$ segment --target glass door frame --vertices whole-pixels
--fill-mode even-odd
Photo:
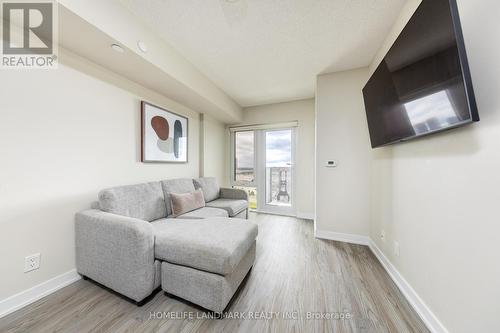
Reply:
[[[257,131],[253,130],[243,130],[231,132],[230,140],[231,160],[231,166],[230,171],[231,173],[230,178],[230,182],[231,186],[252,187],[257,187],[257,156]],[[236,151],[235,138],[237,132],[254,132],[253,162],[254,170],[254,177],[253,181],[237,181],[235,175],[236,177],[236,168],[235,164],[236,158]]]
[[[296,134],[295,127],[275,127],[277,128],[263,129],[258,131],[257,140],[256,140],[258,148],[256,152],[256,169],[257,193],[261,193],[257,197],[257,211],[264,213],[292,216],[296,216],[295,194],[296,174],[295,166]],[[291,193],[290,198],[290,206],[271,205],[266,203],[266,164],[267,160],[266,155],[267,151],[266,146],[266,132],[282,131],[285,130],[291,130],[291,164],[290,168],[291,176],[291,185],[290,189]]]
[[[230,181],[229,183],[231,187],[235,187],[254,188],[258,199],[259,194],[257,186],[257,166],[256,168],[257,158],[256,154],[257,148],[257,131],[250,129],[246,129],[244,130],[230,131]],[[253,146],[253,168],[254,176],[253,181],[248,181],[236,180],[236,132],[253,132],[254,137]],[[251,199],[249,196],[249,211],[257,211],[258,204],[257,201],[254,203],[256,208],[251,207],[253,204]]]
[[[264,213],[291,216],[296,216],[296,202],[295,198],[296,192],[296,157],[297,135],[296,126],[285,126],[281,127],[261,128],[234,130],[230,132],[230,185],[233,187],[251,187],[256,189],[257,195],[257,208],[253,211]],[[272,131],[278,131],[281,130],[291,130],[291,182],[291,206],[279,206],[266,204],[266,133]],[[235,164],[236,152],[235,138],[237,132],[247,132],[254,131],[254,179],[252,182],[248,181],[236,181],[235,176],[236,168]]]

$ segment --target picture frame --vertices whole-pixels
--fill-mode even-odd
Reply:
[[[146,163],[188,163],[188,118],[176,113],[145,101],[141,101],[141,162]]]

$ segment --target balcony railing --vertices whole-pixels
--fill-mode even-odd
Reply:
[[[266,203],[272,205],[291,205],[291,184],[292,186],[291,177],[291,169],[290,165],[285,167],[270,167],[266,168]]]

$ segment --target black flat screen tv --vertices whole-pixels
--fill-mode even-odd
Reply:
[[[363,89],[363,94],[372,148],[407,140],[465,125],[479,120],[458,12],[456,0],[423,0]]]

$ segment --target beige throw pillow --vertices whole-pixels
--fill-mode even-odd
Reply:
[[[187,193],[170,193],[172,212],[173,217],[176,217],[191,211],[201,208],[205,206],[205,202],[202,190],[200,189],[193,192]]]

